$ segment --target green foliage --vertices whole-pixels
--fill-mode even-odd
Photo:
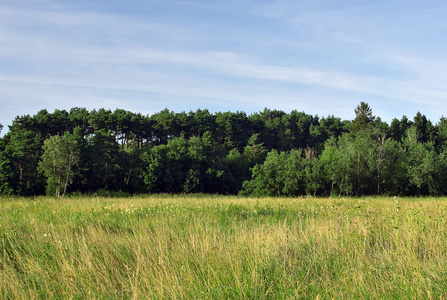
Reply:
[[[318,191],[319,195],[324,189],[326,184],[326,180],[324,170],[324,166],[321,160],[317,157],[314,149],[307,147],[304,152],[305,157],[304,164],[305,165],[304,170],[304,174],[307,183],[305,188],[307,196],[308,195],[316,196]]]
[[[265,162],[261,165],[256,165],[252,170],[252,180],[243,182],[243,194],[250,194],[258,196],[264,195],[267,196],[281,196],[282,191],[284,186],[282,180],[281,176],[281,172],[284,167],[284,162],[280,160],[284,160],[285,152],[282,156],[275,150],[271,150],[267,155]]]
[[[236,194],[242,189],[242,185],[244,181],[249,179],[251,175],[250,168],[257,164],[252,160],[259,158],[258,153],[259,155],[258,149],[250,148],[249,152],[240,153],[238,149],[231,149],[228,153],[224,158],[222,162],[223,167],[222,167],[225,171],[220,179],[216,178],[221,185],[219,189],[222,194]],[[255,153],[255,158],[251,155]],[[259,149],[260,153],[264,150]],[[265,152],[264,157],[265,159]]]
[[[389,193],[400,193],[399,188],[395,185],[399,180],[394,181],[393,179],[399,179],[402,174],[399,158],[402,154],[398,143],[391,139],[386,139],[386,133],[377,128],[369,127],[354,133],[345,133],[338,140],[334,139],[328,140],[321,157],[323,168],[331,185],[331,196],[336,191],[341,195],[355,195]]]
[[[242,172],[242,176],[246,176],[243,170],[239,168],[243,165],[248,171],[248,166],[240,155],[236,148],[228,153],[223,149],[219,151],[215,149],[215,145],[212,140],[210,132],[205,132],[201,138],[193,136],[188,139],[182,136],[169,140],[168,145],[158,145],[143,153],[142,157],[143,161],[146,166],[142,174],[145,184],[149,192],[156,193],[211,193],[216,192],[221,193],[236,192],[238,191],[227,185],[231,183],[238,185],[234,181],[233,177],[241,174],[233,174],[233,172]],[[233,164],[238,164],[234,167],[233,168]]]
[[[120,192],[134,194],[147,192],[156,193],[194,193],[245,194],[281,196],[286,195],[398,195],[444,195],[447,190],[442,180],[447,173],[445,154],[447,147],[447,122],[442,118],[438,124],[434,124],[418,111],[412,122],[404,116],[391,122],[390,126],[373,115],[371,107],[362,101],[355,110],[356,116],[352,123],[333,116],[319,118],[294,110],[289,113],[279,110],[266,109],[248,116],[243,112],[211,112],[204,110],[176,113],[167,109],[148,116],[119,109],[113,111],[104,109],[89,111],[84,108],[73,108],[69,111],[57,110],[51,113],[44,109],[33,115],[17,116],[5,137],[0,139],[0,194],[5,195],[38,195],[44,193],[45,181],[50,193],[82,193],[93,194],[99,191]],[[43,160],[49,160],[51,147],[56,147],[56,140],[76,135],[79,163],[65,182],[48,173],[49,167],[43,164]],[[45,140],[52,140],[53,146],[44,146]],[[43,166],[38,172],[39,160]],[[61,173],[53,168],[53,174]]]
[[[248,160],[251,167],[255,166],[255,165],[263,163],[266,157],[267,150],[266,149],[263,142],[260,142],[259,133],[255,134],[253,134],[249,139],[247,144],[244,149],[244,154],[245,156]]]
[[[7,142],[4,152],[5,161],[2,161],[2,170],[8,173],[4,176],[7,181],[2,184],[8,186],[7,190],[9,191],[13,190],[15,194],[27,196],[39,194],[43,193],[43,179],[37,171],[38,163],[42,154],[42,150],[43,138],[37,133],[15,123],[14,123],[8,134],[5,138]]]
[[[43,149],[44,152],[39,163],[38,171],[44,173],[47,179],[47,195],[55,195],[58,197],[64,197],[68,186],[72,183],[76,172],[76,168],[79,164],[80,158],[80,150],[79,139],[81,138],[80,133],[80,128],[77,128],[74,134],[67,133],[62,137],[57,135],[51,137],[44,142]]]
[[[12,195],[14,194],[14,190],[12,186],[11,185],[11,177],[13,166],[11,160],[12,158],[8,154],[6,151],[7,140],[3,139],[0,139],[0,195]]]
[[[407,134],[404,141],[407,175],[407,179],[409,183],[408,189],[410,193],[421,195],[438,195],[445,192],[445,188],[438,178],[445,174],[445,162],[444,155],[440,155],[435,152],[434,143],[432,142],[420,142],[420,132],[415,124],[407,130]]]
[[[268,153],[264,163],[256,165],[252,171],[252,179],[243,183],[243,194],[252,194],[258,196],[294,196],[304,194],[306,189],[306,162],[302,156],[302,150],[292,150],[289,152],[280,152],[273,150]]]
[[[333,116],[326,117],[321,118],[317,124],[312,124],[309,129],[309,146],[310,146],[317,150],[317,153],[321,153],[324,148],[324,144],[328,139],[333,138],[337,138],[347,131],[346,126],[347,128],[347,122],[343,122],[340,118],[337,118]]]
[[[245,113],[237,111],[236,113],[228,112],[221,113],[221,112],[216,113],[215,124],[216,122],[216,130],[218,141],[224,148],[228,149],[237,148],[240,150],[246,145],[250,135],[249,131],[246,129],[249,129],[249,125],[247,117]]]
[[[351,131],[356,132],[364,129],[368,127],[371,123],[375,121],[375,117],[372,113],[372,109],[367,103],[363,102],[362,102],[356,107],[355,112],[356,116],[354,120],[351,125]]]
[[[182,186],[185,181],[185,177],[188,171],[184,169],[187,152],[187,140],[180,136],[169,141],[167,145],[162,145],[156,146],[143,154],[142,157],[143,161],[146,166],[142,176],[143,176],[145,185],[149,192],[158,193],[178,193],[182,192]]]
[[[439,122],[438,126],[437,127],[438,131],[438,135],[436,141],[436,149],[437,153],[445,154],[447,150],[447,119],[443,117]]]
[[[436,131],[430,120],[427,120],[427,118],[419,112],[418,112],[414,118],[414,122],[413,124],[416,129],[419,140],[424,143],[427,142],[435,142],[436,135]]]

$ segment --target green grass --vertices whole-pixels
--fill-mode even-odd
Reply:
[[[197,195],[193,196],[161,196],[112,199],[108,198],[68,198],[61,200],[48,198],[26,199],[0,198],[0,299],[62,298],[91,299],[314,299],[431,299],[447,298],[447,202],[445,198],[403,199],[379,198],[347,199],[262,199]]]

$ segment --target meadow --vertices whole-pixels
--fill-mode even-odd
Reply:
[[[324,198],[248,198],[200,195],[184,196],[156,195],[126,198],[77,197],[61,199],[49,198],[0,198],[0,299],[232,299],[447,299],[447,198],[364,198],[358,199]]]

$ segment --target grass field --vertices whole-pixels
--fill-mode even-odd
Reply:
[[[209,196],[153,196],[117,199],[99,198],[68,198],[61,200],[47,198],[25,199],[0,198],[0,299],[62,298],[89,299],[360,299],[447,299],[447,199],[410,199],[374,198],[350,199],[262,199]]]

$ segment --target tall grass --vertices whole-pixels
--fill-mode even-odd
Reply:
[[[447,298],[447,201],[443,199],[390,199],[376,198],[354,199],[261,199],[203,196],[156,196],[150,197],[117,199],[99,198],[71,198],[60,200],[47,198],[27,199],[0,199],[0,298],[5,299],[59,298],[146,299],[292,299],[296,298],[343,299],[417,298],[424,299]]]

